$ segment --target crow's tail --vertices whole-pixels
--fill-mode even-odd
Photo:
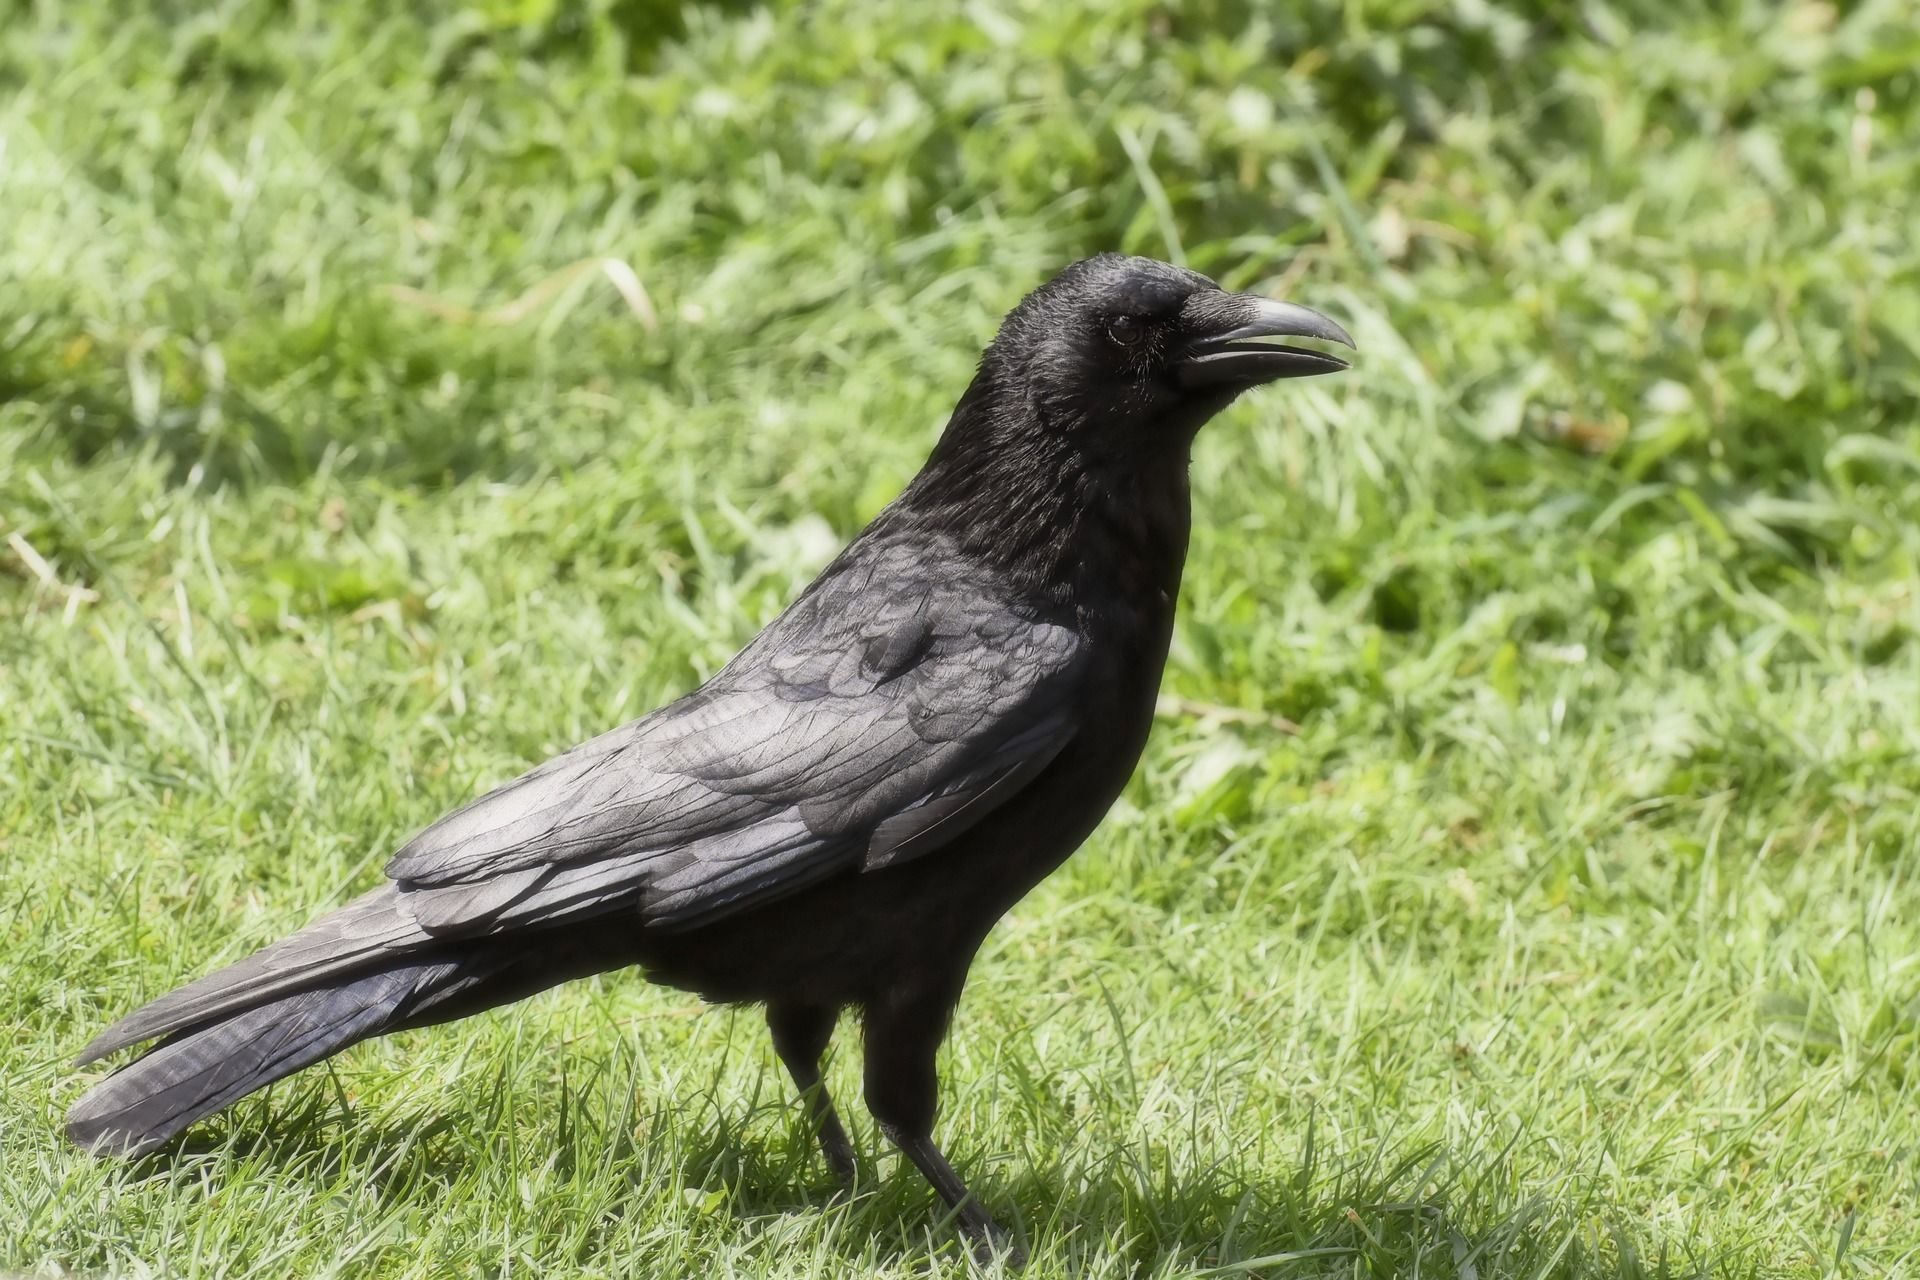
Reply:
[[[361,1040],[391,1031],[449,1020],[521,998],[565,980],[632,962],[620,944],[621,931],[566,930],[532,931],[454,940],[435,937],[420,927],[393,886],[370,893],[280,942],[154,1001],[114,1024],[84,1050],[82,1063],[133,1044],[163,1037],[157,1046],[89,1091],[70,1110],[66,1129],[73,1141],[96,1154],[136,1155],[151,1151],[209,1113]]]
[[[363,1039],[397,1028],[420,1003],[454,984],[472,980],[459,960],[409,963],[352,977],[321,989],[298,992],[177,1033],[85,1094],[69,1111],[66,1130],[74,1142],[98,1155],[141,1155],[162,1145],[194,1122],[252,1092]]]

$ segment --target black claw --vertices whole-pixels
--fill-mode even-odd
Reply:
[[[826,1163],[833,1176],[843,1189],[852,1190],[857,1182],[858,1164],[851,1146],[843,1133],[837,1135],[823,1132],[821,1138],[821,1150]]]
[[[991,1266],[997,1261],[1005,1270],[1012,1271],[1023,1269],[1027,1261],[1027,1251],[1015,1241],[1007,1231],[982,1213],[979,1220],[963,1221],[960,1228],[962,1236],[975,1263],[983,1267]]]

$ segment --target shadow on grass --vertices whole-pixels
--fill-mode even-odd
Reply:
[[[965,1151],[957,1159],[983,1203],[1029,1248],[1033,1273],[1081,1276],[1369,1276],[1607,1278],[1631,1280],[1758,1274],[1753,1252],[1705,1257],[1678,1243],[1648,1245],[1623,1209],[1586,1192],[1530,1192],[1551,1170],[1517,1158],[1516,1143],[1454,1151],[1435,1144],[1389,1144],[1343,1165],[1315,1156],[1308,1134],[1300,1167],[1286,1177],[1236,1168],[1234,1155],[1197,1171],[1175,1169],[1165,1149],[1082,1152],[1037,1164]],[[264,1164],[320,1189],[357,1182],[389,1203],[415,1201],[435,1212],[452,1189],[514,1196],[518,1175],[532,1161],[598,1211],[605,1237],[630,1215],[698,1213],[719,1230],[784,1241],[790,1234],[765,1230],[781,1218],[821,1218],[811,1245],[842,1275],[873,1265],[963,1264],[964,1253],[944,1210],[917,1172],[864,1131],[855,1140],[863,1158],[859,1185],[849,1194],[832,1182],[801,1124],[785,1103],[764,1104],[730,1115],[710,1097],[602,1126],[581,1106],[533,1139],[507,1137],[497,1090],[490,1104],[367,1123],[328,1091],[302,1089],[292,1106],[245,1105],[223,1131],[197,1132],[128,1170],[138,1180],[171,1178],[193,1157],[216,1156],[241,1179]]]

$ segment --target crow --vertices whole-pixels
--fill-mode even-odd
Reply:
[[[851,1182],[855,1153],[821,1080],[820,1064],[841,1011],[857,1008],[864,1024],[864,1098],[879,1127],[941,1196],[976,1257],[1023,1257],[934,1143],[936,1056],[977,948],[994,923],[1087,838],[1129,777],[1148,738],[1189,537],[1188,453],[1199,428],[1247,389],[1273,380],[1343,370],[1343,360],[1262,339],[1291,336],[1354,345],[1340,325],[1304,306],[1223,290],[1203,275],[1155,260],[1106,254],[1071,264],[1008,313],[920,473],[788,608],[707,683],[675,702],[569,750],[427,827],[390,857],[385,884],[279,942],[139,1008],[85,1046],[80,1064],[155,1038],[159,1044],[94,1086],[69,1111],[70,1139],[95,1154],[147,1154],[211,1112],[367,1037],[466,1017],[581,976],[627,967],[715,1002],[759,1004],[833,1173]]]

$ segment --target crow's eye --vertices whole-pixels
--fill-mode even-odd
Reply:
[[[1134,316],[1120,315],[1111,320],[1109,326],[1109,335],[1113,341],[1122,346],[1132,346],[1144,336],[1145,328]]]

